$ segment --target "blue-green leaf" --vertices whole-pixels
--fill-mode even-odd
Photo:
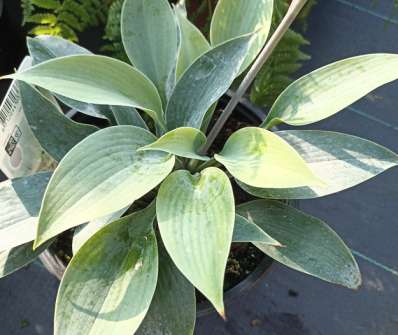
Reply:
[[[0,278],[4,277],[11,274],[27,265],[36,260],[39,256],[53,241],[49,241],[35,250],[33,250],[33,242],[28,242],[24,244],[20,245],[4,251],[0,251]]]
[[[224,274],[232,238],[235,218],[234,198],[230,181],[224,172],[217,168],[212,167],[204,170],[197,174],[193,175],[184,170],[179,170],[171,174],[161,185],[157,199],[157,218],[162,239],[169,254],[178,268],[193,285],[207,297],[221,315],[224,315],[223,290]]]
[[[235,220],[234,231],[232,241],[235,242],[250,242],[255,243],[253,242],[263,243],[275,246],[281,246],[281,244],[265,232],[258,226],[253,222],[252,222],[250,218],[246,218],[240,215],[236,214]]]
[[[357,288],[361,283],[361,277],[358,266],[350,250],[337,235],[327,224],[316,218],[306,214],[280,201],[264,200],[257,200],[238,206],[237,212],[246,218],[250,218],[253,222],[280,242],[283,247],[276,247],[261,243],[254,243],[257,247],[269,256],[289,267],[299,271],[333,283],[345,286],[349,288]]]
[[[263,47],[268,37],[271,26],[273,10],[273,0],[219,0],[213,15],[210,30],[210,37],[212,45],[214,46],[242,35],[250,33],[254,33],[254,37],[248,50],[244,61],[239,72],[241,73],[251,64]]]
[[[20,72],[3,77],[21,80],[30,84],[42,87],[52,92],[83,102],[104,105],[111,105],[135,107],[143,110],[149,114],[159,125],[163,126],[163,114],[161,101],[155,86],[146,76],[129,65],[118,60],[103,56],[91,55],[74,55],[53,59],[39,64]]]
[[[8,180],[0,183],[0,251],[8,250],[34,240],[37,228],[38,217],[41,204],[45,189],[49,181],[51,174],[50,172],[42,172],[35,175]]]
[[[148,310],[155,290],[158,273],[158,254],[155,234],[152,225],[155,213],[152,207],[125,217],[106,226],[89,239],[72,259],[63,277],[58,293],[55,312],[54,331],[56,335],[81,335],[94,334],[98,335],[121,334],[134,334],[144,318]]]
[[[186,127],[182,127],[171,131],[167,133],[158,139],[153,143],[139,149],[140,150],[157,150],[166,152],[182,157],[200,160],[209,160],[209,158],[205,156],[198,154],[200,148],[204,145],[206,141],[206,137],[200,130],[193,128]]]
[[[171,155],[158,151],[144,151],[138,152],[137,149],[154,141],[156,136],[141,128],[130,126],[116,126],[103,129],[91,135],[77,145],[63,158],[53,174],[46,191],[40,213],[38,229],[35,244],[37,246],[54,236],[68,229],[119,210],[129,205],[157,186],[173,169],[175,158]]]
[[[239,130],[232,134],[228,139],[220,153],[215,155],[215,159],[225,166],[232,175],[239,180],[251,186],[258,187],[282,188],[303,186],[310,185],[318,185],[321,187],[325,184],[314,174],[301,157],[291,146],[280,137],[269,131],[256,127],[247,127]]]
[[[143,128],[148,130],[148,128],[145,122],[136,109],[132,107],[116,106],[110,106],[111,110],[114,116],[115,120],[118,125],[130,125]]]
[[[100,218],[93,220],[86,224],[79,226],[74,229],[72,247],[73,254],[76,254],[77,252],[87,240],[91,238],[97,232],[108,224],[118,219],[127,211],[128,207],[126,207],[115,212]]]
[[[312,186],[291,188],[282,188],[278,189],[270,188],[257,188],[239,183],[242,188],[249,193],[261,198],[288,199],[307,199],[320,197],[339,192],[359,184],[397,165],[398,165],[398,155],[390,150],[370,141],[350,135],[340,133],[325,131],[306,130],[300,131],[292,130],[275,132],[279,136],[289,143],[301,156],[314,173],[328,184],[323,187]]]
[[[176,78],[175,72],[176,68],[178,49],[178,32],[176,20],[170,5],[167,0],[125,0],[124,3],[121,16],[121,32],[123,44],[127,54],[130,60],[134,66],[148,76],[156,86],[165,105],[174,87]]]
[[[171,130],[180,127],[191,127],[200,129],[205,115],[207,111],[227,90],[235,78],[244,59],[251,40],[251,35],[237,38],[222,44],[201,55],[183,74],[176,86],[170,98],[166,111],[167,128]]]
[[[328,65],[312,72],[298,79],[285,89],[275,102],[262,125],[264,127],[269,128],[280,123],[285,123],[296,126],[305,125],[319,121],[328,117],[342,110],[378,87],[394,80],[398,79],[398,55],[394,54],[369,54],[345,59]]]
[[[38,91],[31,86],[23,82],[19,82],[19,86],[22,106],[24,107],[24,113],[33,132],[40,144],[56,161],[60,161],[70,149],[89,135],[98,130],[98,128],[90,125],[81,124],[73,121],[65,116],[57,107],[54,103],[46,98]]]
[[[33,65],[36,65],[51,59],[66,56],[84,54],[91,54],[90,51],[72,42],[57,36],[42,35],[34,38],[28,37],[27,40],[27,45],[29,53],[33,60]],[[56,95],[58,99],[71,108],[88,115],[101,118],[109,118],[109,112],[104,108],[100,106],[86,103],[68,98],[61,95]]]
[[[209,43],[203,35],[201,31],[192,23],[188,20],[185,5],[180,2],[175,7],[175,12],[178,22],[181,34],[181,40],[177,66],[177,78],[180,78],[184,71],[201,55],[206,52],[211,48]]]
[[[159,242],[159,269],[158,280],[156,290],[147,314],[136,334],[139,335],[173,334],[180,335],[191,335],[193,334],[196,317],[196,303],[195,290],[191,283],[180,273],[167,253],[163,246]]]

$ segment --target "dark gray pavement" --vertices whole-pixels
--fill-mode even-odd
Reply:
[[[357,291],[352,291],[329,284],[291,270],[277,264],[273,265],[265,280],[245,296],[235,300],[227,311],[229,320],[226,324],[215,316],[204,317],[198,321],[196,335],[246,335],[398,335],[398,273],[393,271],[398,269],[398,169],[393,169],[371,181],[345,192],[317,200],[304,201],[299,205],[302,209],[327,221],[353,249],[366,258],[357,257],[363,276],[363,286]],[[319,4],[313,11],[307,35],[313,44],[308,49],[313,58],[301,72],[305,73],[342,58],[373,52],[398,52],[398,11],[393,10],[393,0],[318,0]],[[58,282],[37,265],[33,265],[0,281],[0,335],[51,335],[53,307]],[[398,82],[379,89],[336,116],[312,126],[311,128],[345,132],[373,140],[398,152]]]

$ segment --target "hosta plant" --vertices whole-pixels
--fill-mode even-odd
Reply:
[[[131,64],[97,55],[60,38],[45,36],[27,40],[34,66],[3,78],[18,79],[22,102],[30,125],[41,145],[59,163],[55,170],[4,182],[0,194],[0,273],[5,276],[33,260],[63,232],[74,231],[73,246],[74,254],[61,281],[55,309],[55,334],[192,334],[195,321],[195,289],[201,292],[212,304],[221,316],[226,317],[223,300],[224,273],[231,243],[250,242],[270,257],[294,269],[330,282],[355,289],[362,283],[358,267],[349,249],[327,224],[290,206],[283,200],[316,198],[332,194],[359,184],[396,165],[398,156],[390,150],[364,139],[341,133],[312,130],[276,130],[274,126],[284,123],[293,126],[304,126],[332,116],[376,88],[398,78],[398,54],[370,54],[343,60],[326,66],[295,81],[279,96],[262,124],[248,126],[233,133],[221,149],[211,146],[216,136],[223,132],[224,123],[305,2],[295,0],[278,29],[268,39],[273,7],[273,0],[219,0],[212,19],[209,42],[187,18],[183,3],[172,8],[166,0],[125,0],[121,17],[123,43]],[[74,109],[106,120],[110,126],[103,129],[73,121],[63,115],[55,98]],[[236,77],[250,68],[230,102],[215,123],[211,121],[216,102],[228,89]],[[246,203],[236,204],[231,183],[236,181],[243,191],[258,199]]]

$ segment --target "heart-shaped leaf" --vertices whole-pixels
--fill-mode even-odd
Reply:
[[[138,148],[153,142],[157,138],[149,132],[141,128],[130,126],[116,126],[103,129],[91,135],[74,147],[62,160],[53,174],[46,191],[40,213],[38,229],[35,246],[39,245],[50,238],[68,229],[78,225],[114,212],[127,206],[144,195],[159,184],[172,170],[175,160],[174,156],[158,151],[147,151],[137,152]]]
[[[41,246],[35,250],[33,250],[33,242],[28,242],[24,244],[15,247],[8,250],[0,251],[0,278],[1,278],[13,273],[18,270],[36,260],[39,255],[53,242],[49,241]]]
[[[132,107],[118,106],[110,106],[111,110],[114,116],[115,120],[118,125],[130,125],[143,128],[148,130],[148,128],[145,122],[142,118],[141,116],[136,109]]]
[[[69,150],[86,137],[99,129],[90,125],[81,124],[73,121],[65,116],[56,106],[39,92],[31,86],[21,81],[19,85],[21,100],[25,115],[32,130],[35,136],[38,140],[40,144],[56,161],[60,161]]]
[[[335,193],[349,188],[359,184],[379,174],[392,167],[398,165],[398,155],[388,149],[370,141],[350,135],[327,131],[303,130],[305,131],[288,130],[290,131],[280,131],[276,133],[290,144],[303,158],[314,173],[328,184],[325,188],[316,186],[279,189],[264,189],[252,187],[239,183],[242,188],[249,193],[261,198],[288,199],[307,199],[320,197]]]
[[[270,245],[254,242],[257,247],[269,256],[287,266],[299,271],[319,278],[329,282],[342,285],[351,288],[357,288],[361,283],[361,276],[356,262],[349,249],[337,235],[327,224],[316,218],[299,211],[280,201],[264,200],[258,200],[238,206],[237,212],[246,218],[250,218],[253,222],[280,242],[284,247],[275,247]]]
[[[214,48],[203,54],[198,58],[194,62],[183,74],[177,84],[170,98],[166,111],[167,126],[169,130],[185,126],[200,129],[204,117],[207,111],[227,90],[238,73],[240,67],[244,59],[251,40],[251,35],[246,35],[226,42]]]
[[[105,105],[112,105],[136,107],[145,111],[162,126],[163,115],[161,101],[155,86],[145,75],[124,62],[109,57],[94,55],[74,55],[53,59],[34,66],[21,72],[3,77],[17,79],[35,85],[42,87],[50,91],[82,102]]]
[[[47,172],[43,172],[31,176],[18,178],[13,180],[8,180],[0,183],[0,251],[7,250],[34,240],[36,232],[39,212],[44,192],[52,173]]]
[[[203,160],[205,161],[210,159],[205,156],[198,154],[199,149],[204,145],[206,141],[206,137],[200,130],[193,128],[186,127],[182,127],[171,131],[167,133],[154,142],[144,147],[139,149],[139,151],[158,150],[170,153],[179,156],[194,159]]]
[[[175,74],[178,51],[178,32],[177,23],[170,5],[167,0],[125,0],[124,3],[121,16],[121,32],[123,44],[127,54],[130,60],[135,67],[147,75],[155,85],[160,93],[164,104],[166,104],[169,96],[174,87],[176,78]]]
[[[115,212],[100,218],[93,220],[90,222],[77,227],[74,230],[73,236],[72,247],[73,254],[76,254],[83,244],[102,228],[108,224],[118,219],[127,211],[128,207],[126,207]]]
[[[273,10],[273,0],[219,0],[215,9],[212,19],[210,31],[210,39],[213,46],[217,45],[224,42],[242,35],[250,33],[255,33],[249,49],[239,72],[241,73],[251,64],[263,47],[268,37],[271,26]]]
[[[235,242],[250,242],[254,243],[255,242],[267,244],[275,246],[281,246],[281,244],[265,232],[258,226],[253,222],[249,222],[250,218],[247,219],[240,215],[236,214],[235,221],[233,236],[232,241]]]
[[[147,313],[156,286],[158,271],[158,255],[155,235],[152,226],[155,214],[152,207],[143,211],[132,214],[108,225],[99,231],[85,243],[69,264],[60,285],[56,303],[54,327],[55,335],[81,335],[94,334],[98,335],[119,334],[133,334],[137,329]]]
[[[33,60],[33,66],[51,59],[66,56],[84,54],[91,54],[90,51],[72,42],[56,36],[42,35],[34,38],[28,37],[27,40],[27,45],[29,53]],[[107,110],[98,105],[90,104],[67,98],[61,95],[56,95],[58,99],[71,108],[88,115],[100,118],[109,117]]]
[[[180,78],[184,71],[201,55],[206,52],[210,49],[210,44],[203,35],[201,31],[192,23],[188,20],[185,5],[180,2],[175,7],[175,12],[180,30],[180,38],[181,36],[180,48],[178,56],[177,71],[177,78]]]
[[[181,335],[191,335],[193,334],[196,317],[196,305],[195,290],[191,283],[181,274],[172,261],[163,246],[159,243],[158,251],[159,255],[159,271],[157,285],[150,307],[144,320],[136,333],[138,335],[172,334]]]
[[[234,200],[231,183],[224,172],[217,168],[204,169],[201,173],[191,175],[189,171],[179,170],[171,174],[161,185],[157,199],[157,218],[162,239],[169,254],[178,268],[193,285],[207,297],[221,315],[224,315],[223,292],[224,274],[233,233],[235,215]]]
[[[311,185],[317,185],[324,186],[323,182],[315,176],[297,152],[286,142],[283,139],[271,132],[260,128],[252,127],[247,127],[237,131],[230,136],[220,154],[214,156],[216,160],[223,164],[234,177],[243,182],[251,186],[260,187],[280,188],[304,186]]]
[[[316,122],[326,118],[340,111],[378,87],[394,80],[398,79],[398,55],[392,54],[369,54],[346,59],[333,63],[314,71],[307,75],[302,77],[291,84],[277,99],[262,126],[269,128],[283,122],[291,125],[300,126]]]

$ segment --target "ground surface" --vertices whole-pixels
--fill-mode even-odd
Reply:
[[[238,335],[246,334],[263,335],[398,335],[398,274],[392,270],[398,269],[397,251],[398,245],[398,168],[388,172],[372,181],[340,194],[322,199],[302,202],[300,206],[304,210],[326,220],[343,238],[351,248],[372,259],[357,258],[363,274],[363,285],[359,291],[354,292],[325,283],[275,264],[264,281],[245,296],[233,302],[228,309],[229,322],[224,323],[215,316],[204,317],[198,321],[196,335]],[[313,57],[302,72],[306,72],[341,58],[375,52],[398,52],[398,14],[394,17],[391,0],[319,0],[319,4],[313,13],[307,34],[312,43],[309,50]],[[0,335],[15,335],[52,334],[52,309],[58,283],[38,266],[34,265],[0,281]],[[398,152],[398,83],[394,83],[376,91],[337,116],[317,124],[313,128],[345,132],[371,139]]]

